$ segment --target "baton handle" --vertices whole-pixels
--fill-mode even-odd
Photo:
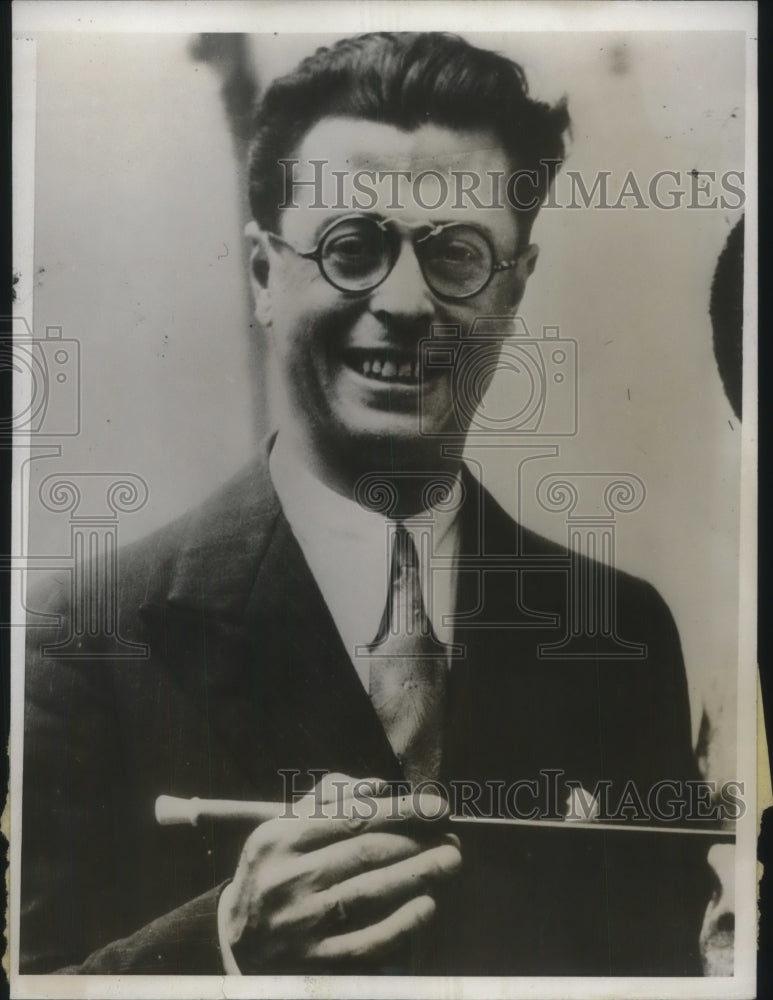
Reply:
[[[258,824],[280,816],[287,810],[287,804],[280,802],[242,801],[209,799],[203,800],[197,797],[185,799],[162,794],[155,801],[155,818],[160,825],[170,825],[189,824],[195,827],[201,819],[247,821]]]

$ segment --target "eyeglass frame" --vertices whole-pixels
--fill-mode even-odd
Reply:
[[[370,294],[384,282],[392,272],[400,256],[399,252],[385,274],[374,285],[361,289],[350,289],[344,288],[332,281],[323,267],[321,248],[326,238],[334,228],[344,222],[354,219],[372,221],[385,233],[389,225],[399,230],[413,230],[429,228],[427,234],[411,242],[413,246],[427,240],[448,228],[461,227],[472,229],[482,238],[487,245],[491,254],[492,262],[488,277],[480,288],[464,295],[448,295],[435,291],[428,279],[421,258],[417,258],[425,283],[435,297],[447,301],[463,301],[479,295],[488,287],[495,275],[515,266],[526,251],[526,247],[516,252],[516,256],[511,259],[496,260],[496,254],[490,238],[482,229],[468,223],[450,221],[432,226],[424,222],[410,223],[399,220],[360,213],[350,213],[334,220],[326,227],[320,235],[315,246],[309,250],[303,251],[279,234],[269,230],[264,231],[267,235],[281,243],[301,258],[311,260],[317,264],[320,274],[333,287],[345,294],[355,296]],[[399,251],[402,252],[402,238]]]

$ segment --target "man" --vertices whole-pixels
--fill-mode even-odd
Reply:
[[[463,345],[478,317],[502,318],[487,357],[500,346],[537,259],[530,228],[563,154],[566,109],[531,101],[519,66],[451,36],[368,35],[319,51],[268,90],[258,111],[251,167],[251,269],[257,317],[269,334],[283,396],[279,427],[253,465],[198,510],[120,554],[119,628],[124,639],[148,645],[149,657],[128,661],[57,659],[51,629],[31,629],[27,673],[22,879],[21,970],[102,973],[332,972],[537,975],[699,973],[697,938],[705,902],[705,853],[692,838],[468,824],[450,827],[443,796],[398,794],[394,781],[464,788],[473,815],[508,811],[558,819],[571,790],[641,788],[696,778],[679,638],[667,607],[647,583],[615,574],[619,632],[647,651],[640,659],[545,659],[540,651],[558,639],[573,591],[565,551],[513,523],[463,465],[459,440],[473,416],[460,398],[462,352],[431,356],[433,330],[456,330]],[[297,789],[308,793],[288,815],[260,824],[212,821],[193,827],[159,827],[152,816],[157,795],[263,801],[295,800]],[[509,178],[520,171],[532,189],[484,210],[472,197],[439,197],[462,177]],[[31,606],[70,619],[67,589],[55,579]],[[435,194],[413,183],[422,173],[438,186]]]

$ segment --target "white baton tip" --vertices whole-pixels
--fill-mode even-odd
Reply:
[[[165,795],[159,795],[155,803],[155,819],[161,825],[176,825],[182,823],[188,823],[195,826],[196,820],[195,799],[191,800]]]

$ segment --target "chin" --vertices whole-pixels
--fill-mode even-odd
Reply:
[[[341,452],[350,455],[350,464],[358,469],[361,474],[372,472],[426,471],[431,473],[440,463],[442,438],[417,433],[415,422],[409,427],[391,422],[386,426],[352,429],[347,433],[345,442],[339,441]]]
[[[374,445],[379,442],[391,442],[402,447],[420,447],[427,444],[426,420],[420,422],[416,412],[387,412],[366,408],[352,408],[346,407],[332,423],[337,424],[343,434],[355,441],[373,440]]]

